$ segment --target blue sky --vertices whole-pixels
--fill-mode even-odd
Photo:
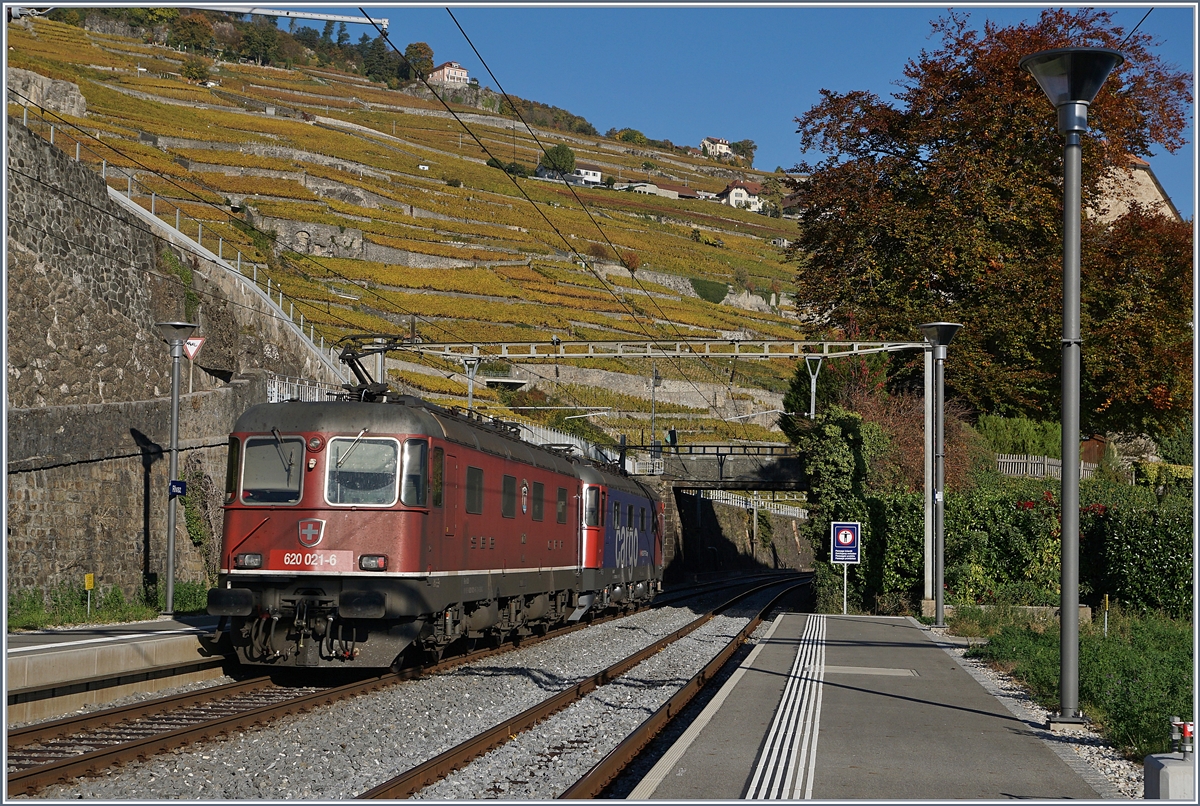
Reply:
[[[869,90],[885,97],[895,91],[905,63],[939,44],[930,37],[930,22],[946,13],[947,6],[758,5],[633,7],[629,6],[533,5],[476,4],[451,7],[456,18],[507,93],[561,107],[587,119],[602,133],[612,127],[639,129],[651,138],[695,145],[705,136],[754,140],[758,146],[755,168],[791,168],[801,157],[794,119],[819,101],[819,90]],[[388,18],[391,42],[401,49],[414,40],[428,42],[437,62],[456,60],[484,85],[497,88],[444,6],[362,5],[371,16]],[[1196,17],[1192,6],[1159,3],[1138,29],[1157,38],[1161,57],[1194,76]],[[1152,168],[1182,214],[1190,218],[1195,208],[1194,118],[1184,148],[1172,155],[1162,150],[1151,157]],[[989,6],[960,4],[980,30],[987,19],[1004,25],[1035,19],[1042,6]],[[1109,7],[1126,31],[1138,24],[1151,5]],[[322,7],[299,4],[287,7],[356,16],[359,6]],[[369,27],[349,25],[350,38],[355,43]],[[1047,126],[1054,126],[1054,115],[1047,101]],[[323,22],[296,21],[321,30]]]

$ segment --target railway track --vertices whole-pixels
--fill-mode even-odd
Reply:
[[[590,626],[578,623],[538,638],[526,638],[520,643],[449,658],[431,666],[382,675],[337,686],[281,687],[264,677],[117,708],[9,730],[8,794],[34,793],[48,785],[81,776],[92,775],[110,767],[215,737],[244,731],[286,715],[303,712],[422,675],[446,671],[459,665],[531,645]],[[596,625],[618,617],[609,616],[591,622]]]
[[[467,740],[431,759],[359,795],[359,799],[395,799],[408,798],[512,739],[607,684],[616,680],[646,660],[701,628],[719,614],[764,589],[782,585],[786,588],[771,600],[697,673],[614,749],[564,792],[559,797],[573,799],[590,799],[599,795],[663,728],[673,717],[677,716],[707,681],[712,679],[781,598],[800,586],[808,584],[808,579],[802,581],[765,583],[742,593],[683,627],[569,688]]]

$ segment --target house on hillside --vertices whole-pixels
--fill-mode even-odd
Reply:
[[[427,77],[428,81],[450,86],[467,86],[470,82],[468,75],[468,71],[457,62],[451,61],[442,64],[433,69]]]
[[[762,211],[762,202],[761,195],[763,191],[762,184],[740,180],[735,180],[730,183],[720,192],[715,196],[719,201],[732,207],[746,209],[756,212]]]
[[[730,142],[722,138],[710,137],[706,137],[701,142],[700,147],[700,151],[707,156],[716,158],[732,156],[733,154]]]
[[[585,186],[595,186],[600,184],[602,177],[600,167],[577,162],[572,173],[564,174],[541,163],[536,167],[535,176],[539,178],[565,181],[571,184]]]
[[[572,176],[576,179],[578,184],[589,186],[601,184],[602,178],[602,172],[599,166],[576,162]]]

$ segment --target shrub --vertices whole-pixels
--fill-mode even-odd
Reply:
[[[1061,459],[1061,424],[1057,422],[1041,422],[1022,417],[1008,417],[996,415],[980,414],[975,430],[985,439],[990,450],[996,453],[1044,456]]]

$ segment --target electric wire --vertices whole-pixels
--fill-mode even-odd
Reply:
[[[141,168],[145,172],[173,185],[182,192],[190,194],[200,203],[215,209],[232,220],[221,207],[201,198],[189,189],[149,167],[107,142],[99,140],[104,147]],[[461,341],[454,332],[437,322],[407,309],[384,296],[375,289],[367,285],[366,290],[400,314],[419,318],[432,328],[439,330],[451,337],[448,341]],[[24,100],[30,105],[35,106],[43,113],[52,115],[64,125],[69,126],[89,138],[96,139],[85,130],[33,101],[17,91],[9,89],[11,93]],[[358,285],[348,278],[307,255],[299,254],[302,258],[341,280],[352,285]],[[285,298],[320,312],[319,306],[314,302],[284,294]],[[110,212],[82,200],[76,199],[105,215],[111,215]],[[362,330],[342,317],[335,317],[348,325],[347,330]],[[280,254],[279,258],[288,268],[294,268],[289,258]],[[247,222],[241,222],[249,229],[259,234],[267,234]],[[526,366],[525,370],[543,380],[550,380],[546,377]],[[516,366],[514,362],[497,355],[494,360]],[[197,185],[213,192],[217,192],[200,181],[192,180]],[[207,261],[207,257],[192,250],[187,251]],[[150,229],[144,229],[148,234],[154,234]],[[328,307],[324,313],[330,314]]]
[[[604,280],[603,276],[598,273],[593,265],[588,263],[570,243],[558,228],[527,194],[525,190],[516,180],[516,178],[506,172],[510,181],[525,199],[542,218],[545,222],[564,244],[569,252],[578,258],[580,265],[585,266],[609,293],[624,307],[630,312],[631,317],[636,325],[642,327],[635,312],[625,300],[612,289],[611,285]],[[442,96],[429,82],[421,71],[415,68],[407,58],[391,41],[387,34],[375,21],[371,19],[364,9],[359,8],[360,13],[369,20],[380,36],[404,62],[415,73],[425,86],[428,91],[439,101],[446,110],[454,119],[470,136],[489,158],[495,159],[491,151],[449,105]],[[702,399],[706,399],[704,395],[694,382],[689,379],[672,357],[666,357],[667,363],[674,363],[679,370],[682,377],[701,395]],[[532,132],[528,124],[520,114],[519,110],[512,102],[505,92],[504,97],[508,100],[516,115],[526,127]],[[605,238],[611,248],[617,251],[618,257],[620,254],[607,238],[597,224],[597,228]],[[653,341],[656,339],[647,332],[642,328],[648,340]],[[709,406],[715,413],[720,414],[715,405],[711,403]],[[742,427],[744,435],[746,432],[746,424],[738,424]],[[644,292],[649,298],[649,295],[644,288],[640,285],[640,281],[637,281]],[[579,200],[573,189],[571,191],[578,202]],[[588,210],[588,216],[595,222]],[[704,364],[704,358],[698,356]],[[493,80],[496,80],[494,75],[492,75]],[[474,50],[474,44],[470,45]],[[540,140],[537,145],[541,146]],[[542,147],[544,153],[546,148]],[[499,82],[497,79],[497,84],[499,87]],[[670,322],[669,317],[666,321]],[[646,316],[643,312],[642,316]],[[671,322],[672,326],[675,323]],[[457,26],[457,19],[455,21]],[[491,73],[489,68],[489,75]],[[479,58],[483,61],[482,57]],[[464,37],[466,36],[464,31]],[[536,141],[536,135],[534,137]],[[470,43],[469,37],[468,42]]]
[[[217,205],[201,198],[193,191],[180,185],[171,178],[163,175],[143,164],[136,159],[116,148],[109,143],[100,141],[104,146],[114,153],[120,155],[133,164],[139,167],[144,171],[159,178],[168,183],[174,186],[183,192],[190,195],[201,203],[217,210],[229,220],[232,222],[233,218]],[[420,315],[413,311],[407,310],[393,300],[389,300],[368,285],[366,290],[376,297],[377,297],[388,306],[404,314],[414,318],[419,318],[428,325],[453,336],[453,332],[439,323],[435,323],[431,321],[426,317]],[[314,260],[309,256],[300,254],[299,257],[317,266],[329,275],[336,277],[346,282],[354,283],[344,276],[318,261]],[[284,296],[301,305],[307,305],[310,309],[321,312],[320,306],[317,303],[288,295]],[[627,310],[629,306],[625,305],[625,301],[608,287],[608,284],[604,283],[603,277],[598,275],[595,271],[594,267],[588,267],[602,284]],[[94,137],[81,128],[52,112],[50,113],[65,125],[69,126],[77,131],[83,132],[84,136],[90,139]],[[578,255],[577,251],[571,248],[570,244],[563,238],[562,234],[553,223],[548,220],[542,211],[538,211],[554,231],[564,242],[567,246],[574,254]],[[488,150],[462,121],[461,121],[447,105],[447,108],[463,127],[476,141],[485,152],[491,154]],[[45,114],[49,111],[22,95],[18,92],[10,90],[16,96],[24,99],[28,104],[36,106]],[[326,308],[324,312],[327,316],[331,316],[348,325],[350,324],[345,318],[333,315],[332,310],[326,302]],[[523,368],[531,374],[543,380],[548,380],[548,377],[531,369],[528,365]],[[287,268],[295,268],[291,259],[287,256],[280,255],[280,258]],[[514,179],[512,181],[534,208],[537,209],[536,205],[532,201],[520,186]],[[506,363],[515,366],[515,363],[500,356],[495,356],[494,359],[502,363]],[[597,228],[605,238],[614,251],[619,254],[619,252],[603,232],[597,223]],[[667,321],[678,334],[678,328],[672,320],[663,313],[663,319]],[[653,301],[653,298],[641,284],[640,280],[638,280],[638,285],[646,296]],[[213,192],[213,188],[209,188],[202,182],[192,179],[193,183]],[[640,324],[634,310],[629,310],[635,324]],[[251,225],[247,225],[247,228],[255,232],[262,232]],[[315,330],[316,324],[310,320],[311,325]],[[586,211],[586,207],[580,200],[580,204]],[[596,222],[591,216],[590,211],[588,211],[589,218]],[[657,306],[657,302],[654,303],[661,313],[661,307]],[[578,198],[573,189],[571,189],[572,194]],[[575,399],[573,394],[568,393],[568,396]],[[703,398],[703,392],[702,394],[697,387],[697,391]],[[694,389],[696,388],[694,383],[689,380]],[[438,94],[430,87],[431,93]],[[581,265],[587,265],[585,261],[581,261]],[[680,373],[686,377],[681,368]],[[644,315],[639,309],[637,313]],[[715,406],[708,406],[715,410]],[[525,127],[529,128],[527,122]],[[443,99],[442,104],[446,105]],[[398,54],[403,58],[403,54]],[[704,364],[703,357],[701,363]],[[421,80],[424,80],[423,75]],[[539,146],[542,144],[539,141]],[[428,88],[428,81],[426,85]],[[440,101],[442,99],[438,96]],[[525,122],[522,118],[523,124]],[[204,257],[202,254],[200,257]],[[347,329],[353,329],[352,327]],[[90,147],[88,150],[91,151]]]
[[[1135,26],[1118,45],[1118,49],[1129,40],[1154,9],[1152,6]]]
[[[563,184],[608,246],[630,273],[631,278],[679,338],[683,338],[677,325],[666,313],[637,277],[635,270],[630,269],[628,260],[612,242],[591,211],[579,196],[572,184],[564,179]],[[491,69],[451,10],[447,6],[446,11],[505,99],[543,153],[548,156],[548,150],[538,137],[535,131],[520,113],[520,109],[504,89],[498,78]],[[669,358],[669,363],[675,363],[675,367],[696,392],[700,393],[699,389],[683,371],[682,367]],[[718,373],[709,366],[706,358],[701,358],[700,365],[708,369],[714,377],[719,377]],[[734,400],[735,413],[739,407]],[[597,276],[603,284],[603,279]],[[609,290],[616,297],[616,293]]]

